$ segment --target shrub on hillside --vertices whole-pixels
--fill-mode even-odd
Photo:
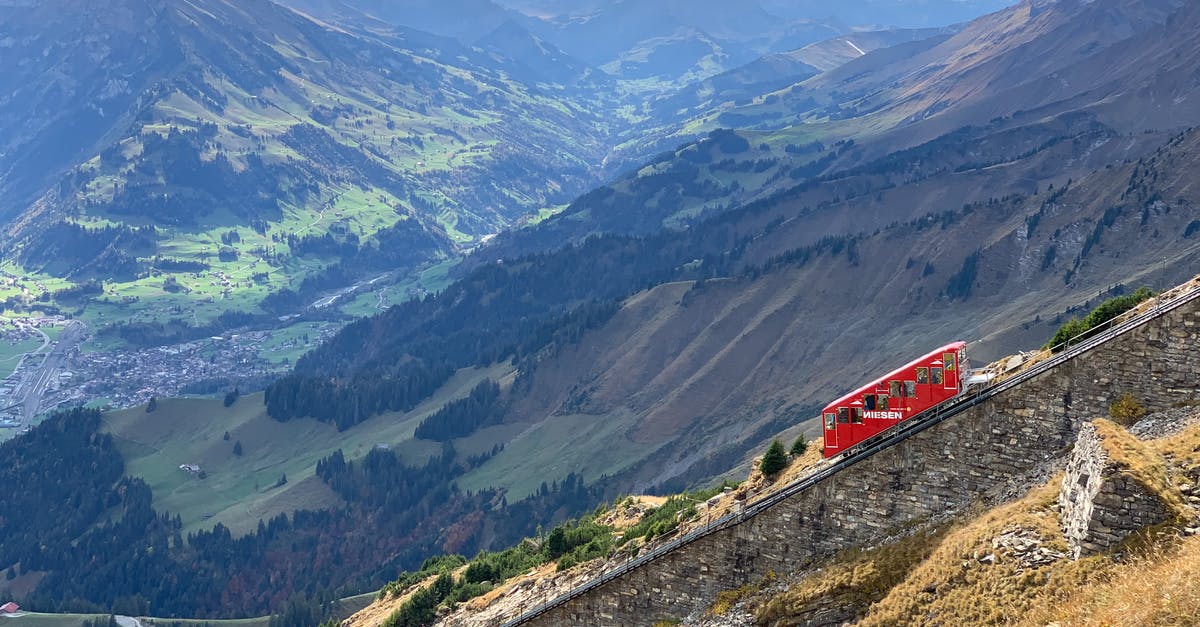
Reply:
[[[1075,341],[1082,340],[1098,331],[1102,325],[1132,309],[1140,303],[1154,296],[1154,292],[1148,288],[1143,287],[1130,294],[1115,297],[1103,302],[1082,319],[1073,318],[1059,328],[1044,348],[1056,351],[1064,347],[1068,340]]]
[[[790,450],[790,454],[797,457],[802,456],[807,450],[809,443],[805,435],[802,432],[793,443]]]
[[[1117,423],[1125,426],[1129,426],[1135,423],[1146,414],[1146,410],[1132,393],[1126,393],[1110,405],[1109,412],[1110,417]]]

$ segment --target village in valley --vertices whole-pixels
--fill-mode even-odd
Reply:
[[[292,366],[295,360],[314,344],[328,338],[338,326],[327,322],[303,321],[278,329],[224,334],[178,344],[145,348],[113,347],[106,350],[91,350],[87,343],[93,331],[82,323],[59,315],[6,319],[0,322],[0,440],[29,429],[38,418],[55,409],[89,404],[111,408],[131,407],[162,397],[223,394],[240,387],[241,391],[256,390]]]

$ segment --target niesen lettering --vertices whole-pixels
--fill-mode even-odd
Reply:
[[[863,417],[875,419],[890,419],[899,420],[903,418],[900,411],[865,411]]]

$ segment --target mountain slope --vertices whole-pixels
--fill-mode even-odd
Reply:
[[[1173,0],[1139,2],[1063,0],[1059,2],[1024,2],[973,21],[953,36],[919,54],[894,61],[885,55],[868,55],[804,83],[780,91],[773,96],[734,111],[747,118],[759,117],[773,128],[796,119],[829,123],[831,130],[868,126],[880,130],[933,118],[947,110],[965,111],[969,105],[986,106],[995,116],[1014,113],[1017,109],[1031,110],[1090,90],[1090,83],[1067,81],[1058,92],[1047,93],[1040,87],[1053,81],[1061,71],[1066,77],[1088,69],[1105,68],[1105,49],[1118,50],[1126,41],[1131,48],[1162,40],[1158,31],[1169,16],[1184,4]],[[783,117],[768,118],[769,113],[783,111]],[[972,111],[975,120],[985,111]],[[1152,68],[1142,67],[1142,74],[1151,73]],[[954,127],[941,126],[941,133]]]
[[[858,141],[784,151],[797,163],[808,152],[819,168],[797,168],[747,138],[725,131],[669,154],[616,185],[594,191],[536,228],[500,238],[470,262],[479,269],[444,298],[455,303],[455,318],[466,326],[499,320],[498,303],[519,299],[569,309],[590,298],[623,299],[615,315],[583,328],[576,347],[558,341],[517,355],[523,374],[506,419],[527,429],[463,483],[478,488],[500,476],[516,477],[504,487],[527,491],[524,479],[549,460],[537,453],[544,443],[569,437],[565,452],[603,440],[605,454],[580,457],[585,477],[617,476],[625,486],[651,486],[713,472],[760,436],[797,420],[856,371],[884,366],[937,338],[990,336],[977,350],[986,359],[1050,331],[1054,318],[1113,286],[1187,274],[1198,253],[1189,208],[1196,201],[1184,175],[1198,156],[1197,135],[1144,132],[1148,121],[1122,117],[1120,129],[1091,109],[984,118],[914,146],[908,143],[949,120],[987,106],[1009,106],[1011,92],[1042,79],[1028,76],[956,101],[936,117]],[[312,355],[308,366],[337,363],[340,377],[370,371],[387,352],[413,354],[417,318],[441,315],[413,308],[341,337]],[[1060,36],[1075,29],[1068,17],[1133,15],[1136,6],[1118,1],[1066,7],[1045,22],[1023,5],[1007,16],[1035,30],[1021,35],[987,60],[956,59],[965,70],[946,79],[948,85],[1044,47],[1071,47]],[[1172,17],[1162,49],[1174,48],[1186,66],[1196,17],[1191,9]],[[762,182],[733,185],[715,173],[755,172],[759,162],[780,187],[787,172],[795,182],[775,194]],[[1141,34],[1112,45],[1113,54],[1163,36],[1163,29],[1136,18]],[[688,214],[688,204],[711,202],[713,197],[751,204]],[[576,248],[522,259],[518,251],[553,247],[564,239],[585,242]],[[584,240],[595,233],[632,233],[636,236]],[[1078,52],[1068,62],[1074,67],[1095,59]],[[1110,34],[1137,31],[1115,22]],[[1162,249],[1179,268],[1162,263]]]
[[[750,63],[698,82],[660,99],[654,106],[654,118],[664,122],[735,104],[748,104],[756,97],[782,89],[838,67],[869,52],[906,43],[916,44],[902,48],[912,54],[935,45],[955,31],[954,26],[937,29],[902,29],[860,32],[840,36],[810,44],[799,49],[766,55]]]
[[[1144,147],[1128,165],[1104,166],[1125,158],[1126,139],[1096,128],[1075,140],[1058,141],[1017,163],[982,168],[985,172],[1006,173],[990,182],[975,168],[899,185],[880,179],[862,197],[814,205],[787,196],[699,223],[685,231],[625,239],[595,239],[575,249],[482,267],[440,298],[390,314],[348,332],[306,358],[301,373],[335,372],[349,382],[380,369],[388,354],[428,355],[417,339],[453,318],[455,327],[486,325],[484,333],[510,335],[498,324],[514,299],[572,307],[588,298],[619,297],[622,284],[630,295],[611,318],[603,317],[541,350],[536,343],[516,356],[523,373],[504,420],[522,428],[499,453],[461,481],[473,489],[497,483],[522,495],[551,459],[603,442],[604,453],[581,456],[570,468],[593,480],[609,474],[631,489],[714,474],[764,436],[808,417],[821,399],[837,395],[857,373],[879,369],[946,337],[989,338],[972,349],[984,360],[1049,336],[1056,319],[1114,285],[1157,284],[1193,271],[1200,254],[1189,208],[1199,202],[1186,177],[1200,155],[1200,134],[1179,135],[1147,156]],[[1071,148],[1098,142],[1117,152],[1097,152],[1094,170],[1071,183],[1022,191],[1012,183],[1066,160]],[[893,208],[921,195],[942,199],[932,206],[913,203],[905,214]],[[1161,251],[1171,251],[1164,267]]]
[[[540,227],[560,239],[574,239],[596,231],[636,232],[659,225],[671,226],[771,196],[798,184],[810,186],[842,176],[842,172],[864,171],[894,153],[947,138],[970,142],[967,137],[1042,125],[1048,119],[1090,118],[1120,133],[1183,128],[1196,123],[1196,108],[1181,106],[1194,92],[1184,68],[1195,67],[1194,48],[1185,33],[1197,23],[1191,7],[1167,20],[1177,5],[1173,0],[1152,0],[1143,4],[1112,0],[1091,3],[1061,2],[1034,7],[1027,2],[974,21],[955,34],[878,49],[799,84],[754,98],[743,106],[712,105],[709,111],[672,130],[661,129],[648,135],[651,139],[627,141],[614,155],[644,154],[722,126],[739,128],[740,139],[726,139],[718,144],[739,149],[716,151],[711,137],[665,152],[649,164],[582,198]],[[962,150],[979,150],[964,142]],[[536,237],[522,232],[514,238]]]
[[[0,38],[36,43],[33,32],[68,32],[83,45],[51,47],[34,56],[35,43],[1,52],[14,65],[27,56],[42,59],[6,106],[23,121],[47,106],[65,111],[45,128],[54,130],[85,124],[98,129],[51,154],[52,142],[18,133],[5,158],[10,160],[12,194],[6,195],[8,261],[18,261],[29,272],[80,283],[91,278],[115,282],[107,296],[117,303],[154,295],[150,320],[164,320],[173,308],[200,301],[203,319],[233,308],[252,311],[270,293],[299,285],[341,259],[352,272],[336,271],[338,282],[357,273],[408,268],[444,256],[541,208],[561,203],[591,181],[605,131],[601,118],[558,94],[545,93],[509,79],[490,58],[416,31],[352,32],[322,24],[263,0],[237,4],[213,0],[164,7],[128,0],[111,7],[113,17],[138,29],[119,37],[68,0],[40,4],[47,14],[8,7]],[[52,158],[59,181],[30,205],[20,201],[20,189],[35,189],[51,180],[41,170]],[[114,93],[108,100],[98,97],[93,110],[66,106],[84,87]],[[78,92],[62,90],[59,84],[79,84]]]

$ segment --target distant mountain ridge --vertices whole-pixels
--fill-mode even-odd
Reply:
[[[336,270],[339,260],[358,271],[396,271],[441,259],[541,208],[564,202],[595,180],[594,164],[603,156],[607,123],[596,109],[511,78],[502,59],[426,33],[400,27],[354,31],[321,23],[265,0],[234,3],[216,0],[171,5],[123,0],[102,10],[70,0],[47,0],[30,9],[9,7],[0,23],[0,57],[18,69],[1,79],[12,96],[4,100],[3,199],[0,214],[7,215],[6,251],[32,271],[77,282],[91,278],[125,283],[115,297],[136,300],[150,288],[164,300],[195,301],[185,294],[212,290],[209,282],[186,273],[176,294],[161,293],[155,260],[181,261],[235,278],[251,306],[275,292],[300,289],[305,279],[329,285],[355,274]],[[209,318],[228,306],[214,302],[202,310]],[[52,43],[43,32],[70,33]]]

